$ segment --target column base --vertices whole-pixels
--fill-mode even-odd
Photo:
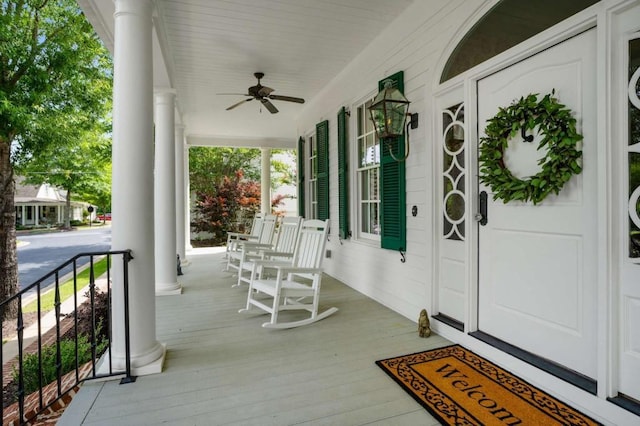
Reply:
[[[159,343],[161,351],[160,356],[156,359],[144,365],[134,366],[134,362],[132,360],[131,371],[131,376],[142,376],[161,373],[163,368],[164,361],[166,357],[166,343]],[[98,362],[96,369],[97,375],[108,374],[109,372],[109,353],[107,350]],[[124,366],[124,359],[114,359],[113,366],[114,370],[125,370]],[[105,378],[105,380],[111,380],[111,378]]]
[[[162,353],[161,357],[154,361],[148,364],[141,366],[131,368],[133,376],[141,376],[161,373],[163,368],[164,361],[166,357],[166,353],[167,351],[166,347],[166,343],[159,343],[162,347]]]
[[[156,296],[164,296],[177,295],[182,294],[182,286],[178,283],[173,284],[156,284],[156,288],[155,293]]]

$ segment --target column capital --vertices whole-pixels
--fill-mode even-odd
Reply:
[[[152,14],[153,6],[152,0],[114,0],[115,8],[114,19],[120,17],[124,15],[135,15],[152,18]]]
[[[176,93],[174,89],[165,89],[159,90],[154,88],[154,100],[156,105],[160,105],[165,104],[172,106],[175,104]]]

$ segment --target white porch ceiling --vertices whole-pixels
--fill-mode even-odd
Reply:
[[[295,118],[306,105],[273,100],[280,113],[271,114],[256,101],[249,102],[231,111],[224,111],[227,107],[241,100],[243,96],[224,96],[217,93],[246,93],[248,87],[256,84],[253,72],[265,72],[262,84],[275,89],[273,94],[305,98],[307,104],[395,18],[414,0],[155,0],[154,84],[159,87],[169,86],[176,89],[179,119],[185,125],[188,143],[245,146],[294,146],[297,134]],[[109,49],[113,47],[113,0],[77,0]]]

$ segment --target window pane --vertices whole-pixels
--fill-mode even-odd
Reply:
[[[357,147],[358,156],[357,160],[359,189],[358,192],[358,217],[360,218],[359,229],[361,234],[376,235],[380,235],[379,224],[379,165],[380,159],[379,146],[367,108],[371,104],[370,100],[357,107],[358,115],[358,124]]]
[[[379,193],[379,168],[375,168],[370,170],[370,177],[371,199],[374,200],[379,201],[380,198]]]
[[[371,203],[370,206],[371,228],[370,232],[376,235],[380,235],[381,231],[380,227],[379,214],[379,204],[377,203]]]
[[[360,228],[361,232],[366,233],[370,233],[369,230],[369,222],[370,224],[369,215],[369,211],[366,204],[362,205],[361,206],[361,224]]]
[[[441,76],[442,83],[469,69],[528,39],[579,12],[598,2],[600,0],[538,0],[534,1],[512,0],[503,0],[483,16],[465,36],[449,58]]]
[[[362,173],[361,171],[361,178],[362,184],[360,198],[361,196],[361,200],[369,200],[369,182],[368,175],[367,171],[363,171]]]

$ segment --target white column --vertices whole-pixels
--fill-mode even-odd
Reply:
[[[21,206],[22,211],[21,218],[21,222],[22,226],[25,226],[26,224],[26,209],[24,205]]]
[[[175,130],[175,183],[176,229],[176,242],[177,252],[180,257],[182,266],[188,264],[186,256],[186,238],[185,240],[186,228],[185,224],[186,216],[186,211],[185,207],[186,203],[185,180],[184,172],[185,170],[185,163],[184,125],[176,125]]]
[[[155,250],[156,295],[169,295],[181,293],[181,286],[177,283],[176,246],[176,193],[175,154],[175,93],[171,90],[162,90],[155,94],[155,202]]]
[[[191,214],[191,207],[192,199],[190,187],[190,179],[189,146],[185,144],[184,178],[185,180],[185,193],[186,197],[185,202],[185,223],[186,245],[187,250],[192,250],[193,248],[190,242],[191,234],[190,222]]]
[[[271,150],[268,148],[261,148],[261,212],[264,214],[271,214],[271,204],[270,179],[270,166]]]
[[[152,33],[152,0],[115,0],[113,124],[112,171],[112,250],[132,249],[133,260],[128,263],[129,277],[129,319],[131,364],[134,375],[158,373],[162,370],[165,348],[156,340],[154,252],[153,140]],[[113,288],[113,348],[112,352],[114,368],[123,368],[125,361],[124,301],[124,284],[121,259],[114,259]]]

